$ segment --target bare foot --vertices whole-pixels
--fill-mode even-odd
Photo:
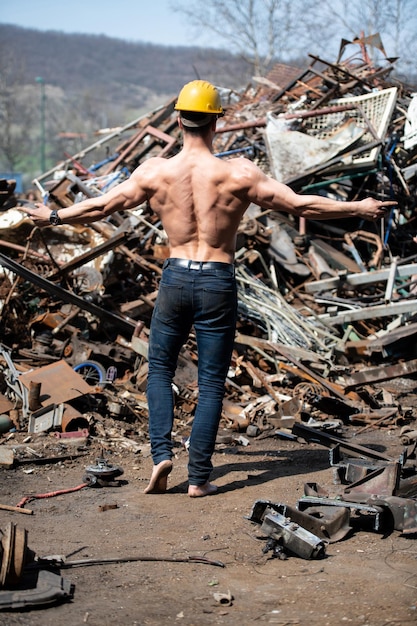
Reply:
[[[173,464],[171,460],[164,460],[158,464],[153,467],[151,478],[149,484],[143,492],[149,494],[158,494],[165,493],[167,488],[167,479],[173,468]]]
[[[202,485],[189,485],[188,492],[189,497],[202,497],[215,494],[218,490],[217,486],[207,481],[207,482]]]

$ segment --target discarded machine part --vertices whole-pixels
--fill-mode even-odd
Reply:
[[[62,419],[64,411],[64,404],[62,403],[57,405],[53,404],[42,408],[30,414],[28,422],[28,433],[37,433],[46,431],[57,428],[61,429],[62,425]]]
[[[358,502],[352,502],[336,498],[305,496],[298,501],[297,506],[300,511],[308,510],[308,507],[313,506],[315,511],[319,506],[327,507],[331,506],[348,508],[351,512],[350,520],[352,522],[356,519],[351,515],[355,513],[362,514],[367,523],[367,527],[371,521],[375,532],[380,532],[384,530],[392,528],[392,523],[385,507],[381,506],[380,502],[374,505]]]
[[[104,387],[106,380],[106,370],[99,362],[89,360],[78,364],[73,367],[74,371],[78,372],[82,377],[90,386],[95,387],[99,386]]]
[[[370,495],[366,493],[354,493],[350,498],[350,503],[357,501],[368,505],[385,508],[386,512],[385,519],[387,523],[385,529],[389,530],[393,529],[401,532],[404,534],[413,534],[417,533],[417,501],[411,498],[405,498],[393,495]]]
[[[318,537],[287,517],[277,512],[271,511],[265,515],[261,529],[269,536],[281,543],[285,549],[304,559],[322,558],[325,553],[326,543]]]
[[[269,508],[275,509],[275,507],[282,506],[279,504],[275,504],[267,500],[256,500],[253,505],[250,514],[244,517],[252,522],[259,523],[257,524],[262,524],[266,511]]]
[[[298,509],[291,508],[291,518],[295,523],[298,519],[302,526],[320,538],[329,543],[333,543],[344,539],[352,530],[350,523],[350,510],[346,507],[336,508],[323,506],[318,508],[310,507],[306,514]],[[286,505],[284,514],[288,513],[289,507]]]
[[[417,495],[417,477],[415,463],[415,450],[405,449],[401,455],[398,462],[393,461],[389,462],[374,460],[351,458],[344,458],[338,443],[331,451],[331,465],[336,466],[338,477],[341,483],[349,485],[349,489],[354,489],[358,484],[360,492],[366,491],[370,493],[388,494],[389,493],[406,497]],[[367,482],[366,488],[361,486]]]
[[[374,531],[380,531],[397,530],[406,534],[417,533],[417,500],[389,494],[385,495],[371,494],[367,492],[352,491],[352,493],[340,494],[332,497],[316,483],[305,483],[304,488],[305,496],[298,501],[298,509],[303,511],[308,510],[308,507],[317,505],[343,507],[347,507],[353,512],[363,513],[369,522],[370,516],[374,515]]]
[[[62,403],[58,404],[52,404],[31,413],[28,420],[28,433],[38,433],[56,429],[64,433],[77,431],[78,429],[82,428],[88,432],[89,423],[83,414],[67,403]]]
[[[363,502],[367,502],[370,495],[384,497],[389,496],[404,496],[403,501],[404,508],[409,509],[406,497],[415,495],[417,491],[417,480],[415,465],[407,468],[407,461],[415,459],[415,450],[404,449],[397,463],[371,449],[360,446],[355,446],[336,437],[307,427],[296,423],[293,428],[293,432],[309,441],[314,441],[324,445],[334,445],[331,451],[330,464],[338,466],[338,476],[346,482],[348,477],[352,479],[344,491],[343,499],[354,501],[358,499],[352,496],[359,495],[359,499]],[[413,521],[396,529],[400,530],[413,528],[415,524],[415,516],[411,505],[411,511],[405,516],[408,520],[410,514]],[[342,448],[358,455],[361,459],[343,459]],[[344,473],[342,470],[343,462],[345,464]]]
[[[259,500],[254,503],[250,515],[246,518],[261,525],[261,530],[263,531],[285,549],[305,559],[320,558],[324,556],[325,548],[327,541],[307,530],[306,526],[312,527],[316,521],[312,518],[307,520],[308,516],[303,514],[280,503],[272,503],[266,500]]]
[[[34,556],[33,552],[28,549],[27,544],[27,531],[18,527],[10,522],[3,532],[0,548],[1,565],[0,574],[0,587],[11,585],[18,583],[22,575],[23,569],[26,564],[33,560]]]
[[[350,494],[360,493],[377,494],[381,496],[390,495],[394,495],[397,493],[400,482],[400,475],[401,467],[399,463],[391,463],[383,467],[375,469],[362,478],[356,481],[351,483],[345,488],[344,493],[349,497]]]
[[[54,604],[60,601],[72,599],[74,592],[74,585],[57,574],[47,570],[41,570],[36,572],[37,576],[36,585],[28,588],[8,590],[0,591],[0,610],[23,609]]]
[[[90,486],[120,486],[120,481],[115,480],[116,477],[121,476],[124,472],[121,467],[112,465],[105,458],[97,458],[97,465],[91,465],[86,468],[86,473],[83,480]]]
[[[417,440],[417,429],[414,429],[409,426],[405,426],[401,429],[400,434],[400,439],[402,444],[405,445],[411,445],[411,444],[416,442]]]
[[[332,451],[332,465],[336,467],[338,479],[341,484],[350,484],[365,478],[367,476],[372,472],[386,465],[382,461],[353,458],[339,458],[340,447],[337,445]]]
[[[251,516],[247,519],[262,524],[267,513],[272,511],[279,513],[318,537],[324,541],[330,543],[338,541],[344,538],[352,529],[349,523],[349,509],[342,509],[336,511],[330,507],[322,507],[319,512],[309,508],[308,514],[285,504],[279,503],[274,503],[262,500],[257,500],[252,509]]]
[[[368,529],[370,519],[373,519],[373,527],[376,532],[385,532],[393,530],[399,531],[405,534],[413,534],[417,532],[417,502],[413,499],[394,496],[381,496],[365,494],[356,494],[349,500],[345,499],[307,496],[298,501],[298,506],[300,510],[307,510],[311,506],[323,506],[348,507],[351,511],[359,514],[357,520],[361,521],[360,515],[363,514],[362,521],[366,521],[366,525]],[[351,520],[355,519],[351,516]]]

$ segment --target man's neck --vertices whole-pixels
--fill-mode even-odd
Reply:
[[[189,150],[197,149],[202,150],[207,150],[213,153],[212,139],[213,141],[213,133],[211,132],[203,136],[199,135],[194,135],[190,133],[184,133],[183,140],[183,145],[184,149]]]

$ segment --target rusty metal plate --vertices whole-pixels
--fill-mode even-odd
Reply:
[[[0,414],[5,413],[7,413],[14,408],[14,404],[9,400],[2,394],[0,394]]]
[[[62,360],[25,373],[19,376],[19,381],[29,390],[31,383],[41,383],[40,403],[44,406],[62,403],[83,395],[93,393],[94,389],[76,372],[72,368],[66,361]]]

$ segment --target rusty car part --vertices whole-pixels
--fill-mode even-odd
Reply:
[[[370,448],[353,444],[331,434],[313,429],[301,423],[295,423],[291,431],[296,435],[302,437],[307,441],[315,442],[330,448],[330,465],[336,466],[340,482],[348,483],[352,493],[358,492],[385,495],[414,495],[417,491],[417,477],[415,465],[415,448],[411,450],[404,448],[397,461],[387,457]],[[349,455],[354,455],[352,459]]]
[[[74,585],[59,575],[47,570],[41,570],[36,573],[36,579],[34,582],[31,577],[26,586],[22,589],[23,581],[18,589],[12,589],[0,591],[0,610],[12,610],[36,608],[55,604],[63,601],[72,600],[74,593]]]
[[[393,524],[394,529],[399,531],[406,535],[415,535],[417,532],[417,501],[413,498],[407,498],[393,495],[381,496],[374,495],[370,497],[366,502],[381,506],[386,506],[389,510],[392,516]]]
[[[264,513],[260,530],[270,537],[281,547],[286,551],[305,559],[322,558],[325,554],[326,542],[293,520],[291,516],[284,515],[273,508],[267,507]]]
[[[355,528],[357,520],[366,522],[366,528],[371,523],[375,532],[382,532],[392,528],[392,522],[388,511],[386,507],[382,506],[380,502],[374,504],[361,502],[352,502],[348,500],[343,500],[338,497],[333,498],[327,497],[305,496],[298,500],[297,505],[300,511],[308,511],[308,508],[312,506],[316,512],[319,507],[335,507],[348,508],[350,511],[350,522]]]
[[[417,533],[417,503],[415,499],[392,495],[382,495],[365,493],[339,494],[332,498],[315,483],[305,484],[305,496],[298,501],[297,505],[300,510],[305,511],[311,506],[325,506],[348,507],[354,513],[359,513],[358,517],[351,516],[351,520],[368,525],[369,520],[373,521],[374,530],[378,532],[387,532],[393,530],[399,531],[406,535],[411,535]]]
[[[121,481],[114,480],[125,472],[123,470],[120,466],[111,465],[105,458],[101,457],[101,458],[96,459],[96,465],[91,465],[85,468],[85,475],[83,479],[89,486],[119,486]]]
[[[336,384],[328,381],[318,374],[314,372],[300,361],[292,356],[291,349],[289,349],[285,346],[278,344],[274,344],[272,347],[277,353],[283,356],[291,362],[306,375],[308,379],[317,383],[332,395],[341,400],[346,404],[350,404],[353,411],[357,411],[357,408],[344,392],[343,388]]]
[[[279,503],[275,503],[265,500],[259,500],[254,503],[250,516],[246,519],[263,525],[266,514],[273,512],[278,513],[313,534],[326,543],[331,543],[342,540],[352,530],[349,524],[349,510],[342,508],[336,511],[333,507],[323,508],[318,511],[310,509],[308,514],[286,504]]]
[[[0,544],[0,610],[17,609],[48,605],[63,599],[72,598],[74,589],[73,585],[63,579],[58,575],[48,571],[42,571],[36,572],[36,576],[28,575],[29,570],[36,565],[37,558],[35,552],[28,547],[28,531],[10,522],[4,531],[0,531],[2,536]]]
[[[15,524],[10,522],[2,533],[0,548],[1,563],[0,574],[0,587],[4,587],[10,585],[17,584],[21,577],[25,565],[35,558],[33,552],[28,549],[27,542],[27,530],[20,528]]]
[[[348,496],[357,493],[377,494],[381,496],[397,494],[400,483],[401,467],[400,463],[393,462],[369,472],[367,475],[348,485],[344,490],[344,494]]]
[[[354,232],[345,234],[345,238],[348,244],[353,245],[353,241],[357,239],[374,245],[376,249],[372,256],[367,263],[367,268],[380,268],[382,258],[383,250],[383,244],[380,237],[374,233],[366,232],[368,231],[359,230]]]

